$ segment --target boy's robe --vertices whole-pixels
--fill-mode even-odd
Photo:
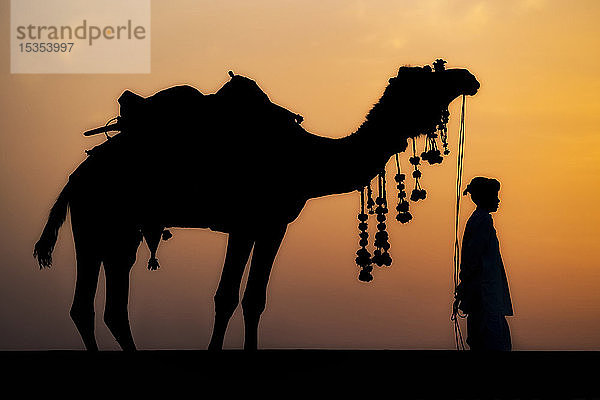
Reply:
[[[466,223],[463,239],[461,254],[459,297],[461,301],[460,308],[464,313],[489,313],[507,316],[514,315],[505,271],[500,252],[498,239],[491,215],[487,212],[477,208]]]

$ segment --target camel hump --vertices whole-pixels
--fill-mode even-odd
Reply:
[[[231,79],[220,89],[214,94],[218,97],[226,98],[235,101],[265,103],[270,103],[270,99],[268,97],[255,81],[249,78],[239,75],[231,75]]]
[[[120,108],[120,116],[128,116],[133,114],[137,114],[141,111],[145,104],[146,99],[139,95],[134,93],[130,90],[126,90],[119,98],[118,101]]]
[[[199,103],[204,99],[204,95],[197,89],[188,85],[178,85],[162,90],[146,98],[127,90],[119,97],[118,102],[120,106],[120,116],[127,119],[145,115],[150,115],[157,111],[168,114],[173,114],[180,110],[199,105]]]
[[[173,103],[190,101],[191,102],[202,99],[204,96],[199,90],[191,86],[187,85],[178,85],[162,90],[151,96],[147,100],[150,102],[160,105]]]
[[[234,75],[230,70],[231,79],[220,89],[215,93],[215,97],[219,99],[231,110],[228,111],[241,115],[252,115],[257,118],[263,117],[266,119],[273,117],[277,118],[279,117],[283,120],[301,123],[303,119],[300,115],[286,109],[272,102],[267,95],[258,85],[254,80],[240,75]]]

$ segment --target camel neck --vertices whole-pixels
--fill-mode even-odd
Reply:
[[[395,127],[391,124],[381,124],[367,120],[361,126],[356,132],[345,138],[341,139],[348,148],[348,153],[354,157],[353,168],[357,180],[360,186],[364,186],[379,173],[383,171],[390,158],[396,153],[406,150],[407,136],[402,133],[399,126]]]
[[[395,115],[393,120],[384,120],[381,115],[375,118],[370,117],[375,115],[373,109],[367,118],[357,131],[348,136],[333,140],[319,162],[315,161],[320,166],[315,170],[316,174],[311,181],[311,197],[318,197],[328,195],[352,192],[366,186],[379,173],[384,170],[387,163],[394,154],[406,150],[408,133],[402,131],[401,122],[403,118],[399,115]]]

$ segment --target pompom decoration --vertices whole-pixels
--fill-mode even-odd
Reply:
[[[429,163],[430,165],[439,164],[443,161],[443,158],[440,151],[437,146],[436,139],[439,135],[433,131],[428,133],[427,134],[425,145],[425,149],[421,154],[421,158]]]
[[[148,262],[148,270],[157,270],[160,266],[157,259],[156,254],[158,246],[162,236],[164,239],[165,235],[165,231],[162,227],[154,225],[143,226],[142,233],[143,237],[147,244],[150,251],[150,258]]]
[[[377,207],[375,211],[378,223],[377,227],[378,231],[375,236],[374,244],[376,248],[373,254],[372,262],[380,266],[391,266],[392,260],[388,251],[390,247],[389,241],[388,240],[389,236],[385,229],[386,229],[386,214],[388,213],[386,192],[385,187],[385,171],[381,171],[378,177],[379,195],[376,201]]]
[[[368,214],[374,214],[374,210],[373,208],[375,204],[372,195],[371,183],[369,181],[369,184],[367,186],[367,206]]]
[[[406,199],[407,195],[405,189],[405,174],[402,174],[401,172],[398,154],[395,155],[396,159],[397,173],[394,178],[396,182],[398,191],[398,204],[396,207],[397,213],[396,220],[404,224],[408,222],[413,218],[409,211],[409,204]]]
[[[441,59],[436,59],[434,63],[433,62],[434,71],[437,72],[443,72],[445,69],[445,64],[447,63],[445,60]]]
[[[447,133],[447,125],[449,118],[449,113],[448,109],[442,110],[441,121],[437,127],[439,132],[440,138],[441,138],[444,150],[443,154],[446,155],[451,154],[448,148]],[[433,64],[435,72],[441,72],[445,71],[445,67],[446,61],[442,59],[437,59]]]
[[[441,122],[439,123],[437,128],[438,128],[440,136],[443,146],[444,150],[443,154],[445,155],[449,155],[450,153],[448,147],[447,124],[449,120],[449,113],[448,109],[446,109],[442,111],[442,113]]]
[[[415,202],[420,200],[424,200],[426,197],[426,191],[421,187],[419,179],[420,179],[422,175],[420,170],[417,168],[420,163],[420,158],[416,154],[416,147],[415,138],[413,138],[413,157],[409,158],[410,163],[414,166],[414,170],[412,175],[415,179],[415,186],[411,193],[410,199]]]
[[[160,268],[160,266],[156,257],[151,257],[148,262],[148,270],[156,270]]]
[[[359,280],[365,282],[370,282],[373,278],[371,273],[373,269],[371,259],[371,255],[366,247],[368,244],[368,215],[365,211],[365,188],[360,188],[361,198],[361,209],[358,217],[359,223],[358,227],[360,232],[359,235],[360,239],[359,241],[360,249],[356,252],[357,256],[355,260],[357,265],[361,268],[359,275]]]

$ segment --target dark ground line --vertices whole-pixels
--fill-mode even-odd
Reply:
[[[149,394],[185,392],[201,392],[208,387],[244,392],[253,388],[258,391],[283,385],[291,392],[326,388],[338,392],[357,393],[361,391],[368,393],[382,389],[396,393],[393,398],[585,398],[600,397],[600,377],[597,371],[600,364],[600,352],[568,351],[517,351],[509,353],[474,354],[469,352],[414,350],[264,350],[251,353],[229,349],[222,352],[161,350],[157,351],[140,351],[130,354],[113,351],[91,354],[81,351],[0,351],[3,387],[16,387],[24,394],[36,392],[67,394],[76,387],[85,387],[89,393]]]

